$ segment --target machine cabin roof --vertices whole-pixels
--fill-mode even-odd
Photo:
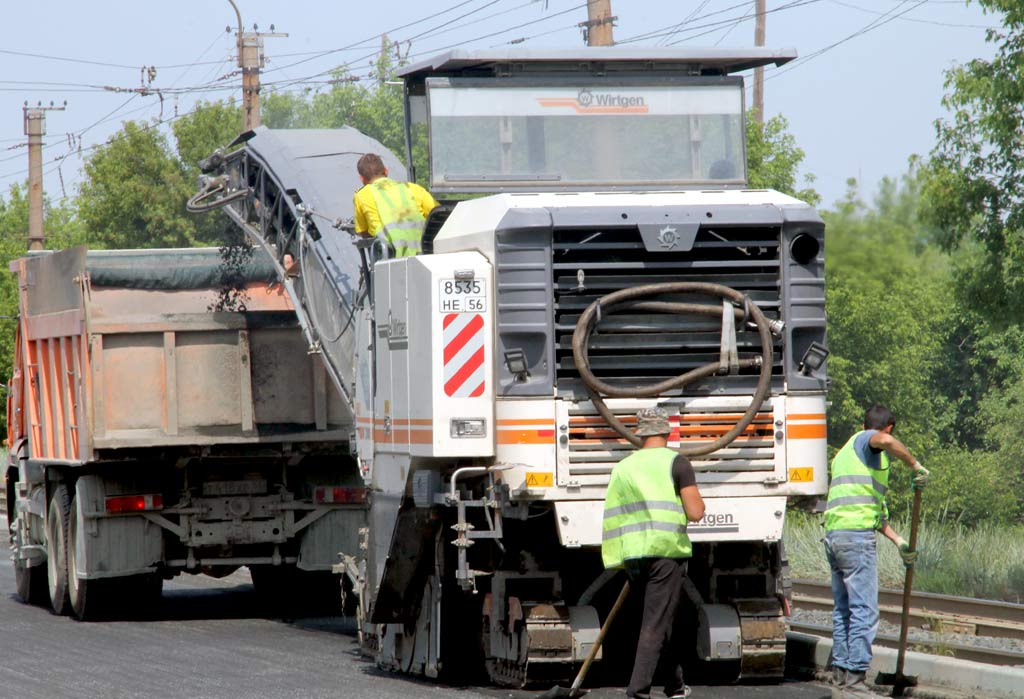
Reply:
[[[400,69],[397,74],[408,83],[417,83],[430,76],[465,77],[485,77],[508,74],[537,73],[627,73],[646,72],[712,76],[726,75],[768,65],[781,66],[798,57],[795,49],[648,48],[593,47],[573,49],[512,49],[452,50]]]

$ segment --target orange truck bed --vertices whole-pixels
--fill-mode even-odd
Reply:
[[[291,306],[268,264],[250,263],[241,272],[224,267],[217,250],[88,251],[78,248],[31,256],[12,261],[10,270],[18,275],[20,319],[8,403],[9,438],[12,447],[26,443],[28,459],[72,465],[97,460],[103,450],[182,445],[238,444],[291,441],[345,441],[352,430],[352,417],[325,374],[322,363],[310,355]],[[244,310],[214,310],[225,282],[239,289]]]

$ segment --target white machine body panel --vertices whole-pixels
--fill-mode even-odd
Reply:
[[[787,467],[785,493],[791,495],[818,495],[826,493],[828,488],[827,436],[826,413],[826,396],[820,394],[814,395],[787,396],[784,443]]]
[[[552,399],[504,399],[498,401],[496,407],[496,465],[500,470],[502,481],[508,485],[513,498],[542,498],[555,483],[557,430],[556,423],[556,401]]]
[[[700,521],[688,523],[687,533],[692,542],[762,541],[769,542],[779,541],[782,536],[786,503],[786,497],[766,497],[720,498],[715,497],[705,498],[706,510],[705,515]],[[601,546],[602,532],[603,500],[585,501],[560,501],[555,503],[556,518],[561,544],[569,548]]]
[[[373,439],[375,453],[406,454],[416,457],[490,457],[494,455],[493,294],[491,264],[477,252],[460,252],[399,259],[376,265],[374,273],[376,345],[376,390],[373,421]]]
[[[573,207],[616,210],[626,207],[697,206],[771,206],[807,209],[807,203],[773,190],[721,190],[710,189],[642,192],[575,192],[503,193],[460,202],[443,226],[434,241],[435,253],[472,249],[479,251],[491,260],[495,257],[494,231],[504,215],[511,209]]]

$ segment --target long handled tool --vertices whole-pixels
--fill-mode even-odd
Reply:
[[[585,677],[603,642],[605,635],[629,594],[630,586],[627,579],[616,601],[607,616],[590,651],[570,688],[555,686],[540,695],[539,699],[550,699],[573,698],[583,696],[587,690],[580,689]]]
[[[905,688],[917,686],[918,682],[917,676],[908,676],[904,674],[904,665],[908,632],[909,614],[914,567],[906,568],[902,607],[901,624],[896,671],[892,673],[879,673],[875,682],[880,685],[890,685],[894,687],[893,696],[903,696]],[[909,546],[910,551],[916,551],[918,527],[920,516],[922,493],[922,488],[915,488],[913,502]]]

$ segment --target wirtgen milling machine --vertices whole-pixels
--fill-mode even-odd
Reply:
[[[660,404],[673,414],[671,445],[691,457],[708,507],[705,518],[687,529],[695,550],[689,568],[694,656],[728,675],[782,677],[785,647],[785,564],[781,541],[787,502],[819,495],[826,490],[824,224],[811,206],[775,191],[746,188],[743,70],[792,60],[794,52],[599,48],[573,51],[455,51],[403,69],[409,160],[444,205],[429,217],[423,256],[388,260],[384,243],[354,239],[336,220],[351,217],[350,192],[316,195],[354,180],[354,159],[373,144],[290,149],[298,136],[258,129],[243,150],[212,164],[224,174],[206,190],[227,201],[230,214],[282,264],[288,254],[299,263],[286,281],[311,344],[352,409],[353,452],[369,490],[370,511],[360,550],[344,551],[342,570],[358,594],[361,641],[381,666],[432,676],[481,671],[503,686],[566,677],[586,654],[621,583],[601,566],[602,506],[610,471],[635,446],[630,423],[638,408]],[[629,622],[614,626],[605,657],[629,646]],[[396,180],[405,173],[392,154],[382,153]],[[337,178],[326,181],[322,162],[337,161]]]

